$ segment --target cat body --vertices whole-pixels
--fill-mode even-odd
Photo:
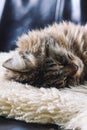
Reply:
[[[6,78],[10,79],[14,79],[14,80],[19,82],[26,83],[36,86],[52,87],[63,88],[61,87],[66,87],[72,85],[76,85],[82,83],[86,80],[87,70],[86,68],[87,64],[87,28],[86,24],[85,26],[76,25],[72,23],[68,22],[63,22],[65,23],[56,24],[56,23],[51,26],[44,28],[46,29],[32,31],[27,34],[25,34],[21,37],[19,39],[17,42],[18,47],[14,51],[14,56],[3,63],[3,66],[8,69],[7,70],[6,74]]]

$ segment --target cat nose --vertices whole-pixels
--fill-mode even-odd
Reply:
[[[82,61],[79,59],[75,59],[77,60],[73,60],[71,63],[72,68],[75,73],[73,74],[77,77],[81,77],[80,76],[83,70],[83,66],[84,68]]]
[[[74,64],[71,64],[72,74],[75,74],[78,70],[78,65]]]
[[[66,69],[67,74],[70,76],[72,76],[76,74],[78,70],[78,66],[75,64],[69,64]]]

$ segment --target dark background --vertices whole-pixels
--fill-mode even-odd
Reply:
[[[6,0],[2,14],[2,16],[0,22],[0,51],[8,51],[15,48],[16,44],[16,41],[20,35],[21,36],[24,33],[26,33],[31,30],[34,29],[36,29],[43,28],[49,24],[54,24],[52,23],[56,22],[58,23],[64,21],[62,20],[71,21],[75,23],[84,24],[85,24],[87,20],[87,1],[85,0]],[[74,5],[72,1],[74,1],[75,4]]]

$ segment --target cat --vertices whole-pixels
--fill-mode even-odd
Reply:
[[[43,87],[55,87],[60,88],[78,85],[79,84],[83,84],[86,79],[87,81],[87,67],[86,69],[87,63],[87,25],[83,26],[73,24],[75,23],[68,22],[64,22],[59,24],[55,23],[54,24],[39,30],[34,30],[20,37],[17,42],[17,47],[14,51],[14,55],[9,59],[3,63],[3,67],[7,68],[6,69],[6,72],[5,77],[10,80],[10,79],[23,83],[27,83],[38,87],[42,86]]]

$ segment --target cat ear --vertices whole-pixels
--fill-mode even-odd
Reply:
[[[12,58],[7,60],[1,65],[4,67],[8,69],[14,70],[13,69],[12,62]]]
[[[12,58],[9,59],[4,62],[2,66],[6,68],[7,69],[18,72],[28,72],[32,69],[36,67],[36,61],[35,57],[31,54],[27,55],[24,53],[25,54],[21,54],[17,51],[14,51],[13,56],[12,54]]]
[[[9,59],[4,62],[2,66],[5,67],[5,68],[13,71],[22,72],[28,71],[29,70],[25,68],[27,68],[23,58],[21,56],[17,51],[14,51],[13,55],[12,53],[12,58]]]
[[[3,65],[2,66],[7,69],[14,71],[21,72],[27,72],[29,70],[25,68],[27,67],[26,66],[24,62],[23,61],[21,62],[17,59],[11,58],[7,60],[3,63]]]

